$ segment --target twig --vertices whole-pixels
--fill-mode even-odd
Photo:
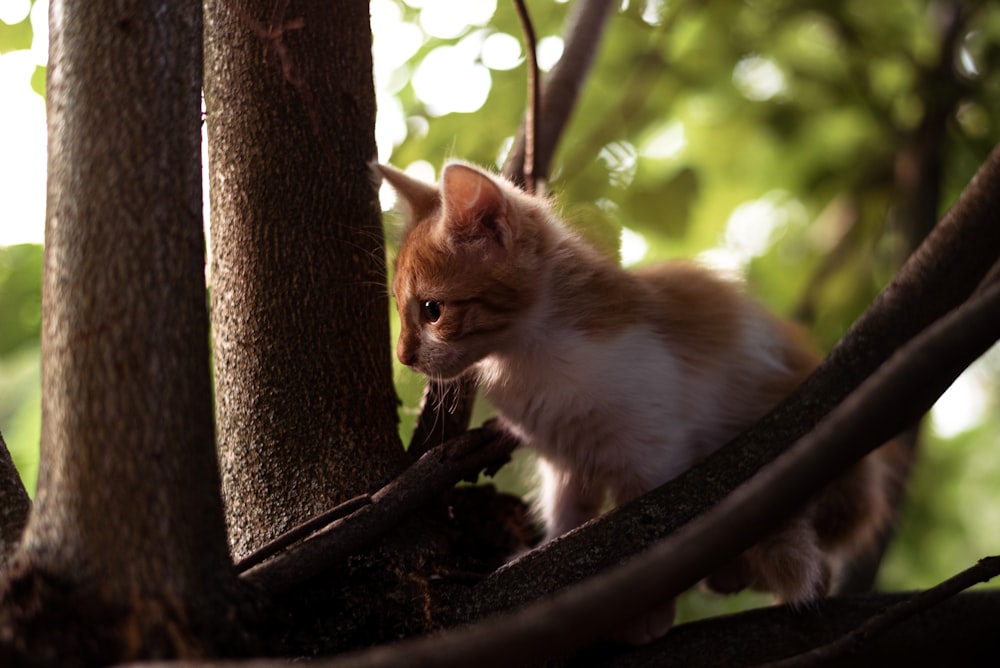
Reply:
[[[871,639],[911,617],[979,583],[988,581],[1000,574],[1000,555],[982,559],[976,564],[935,586],[887,608],[873,616],[850,632],[829,643],[799,654],[777,661],[759,664],[759,668],[806,668],[844,657],[855,652]]]
[[[287,547],[339,519],[348,515],[363,506],[371,503],[371,495],[363,494],[354,497],[304,522],[281,534],[257,550],[235,564],[235,571],[241,573],[264,561]]]
[[[538,176],[535,172],[534,162],[536,150],[536,139],[539,120],[540,87],[537,60],[537,41],[535,31],[526,7],[523,0],[514,0],[515,8],[523,31],[527,55],[527,71],[528,93],[524,124],[524,156],[522,169],[525,189],[528,193],[536,193]]]
[[[410,441],[408,452],[412,460],[416,460],[433,447],[459,436],[467,430],[473,409],[476,385],[475,380],[470,376],[464,376],[450,381],[428,380],[421,404],[421,410]]]
[[[547,178],[555,150],[572,113],[591,68],[608,20],[618,3],[613,0],[581,0],[575,4],[564,29],[565,41],[563,55],[549,74],[541,87],[540,104],[540,121],[537,127],[533,161],[533,170],[536,180],[543,180]],[[517,183],[524,183],[524,165],[526,158],[526,132],[522,131],[516,139],[503,168],[503,173]]]
[[[493,425],[484,425],[429,451],[394,480],[370,497],[370,502],[363,504],[351,513],[269,560],[248,569],[240,576],[273,593],[283,592],[315,576],[331,565],[362,550],[414,512],[423,504],[461,480],[474,476],[481,470],[505,459],[518,444],[515,439]]]

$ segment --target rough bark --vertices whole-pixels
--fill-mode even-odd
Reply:
[[[228,604],[236,585],[227,553],[212,422],[200,177],[201,4],[193,0],[176,3],[99,0],[81,3],[56,0],[50,6],[51,35],[48,74],[48,192],[42,302],[42,421],[40,468],[35,505],[7,580],[0,588],[0,664],[89,665],[119,658],[210,655],[226,643]]]
[[[0,574],[2,574],[10,557],[19,541],[30,511],[31,503],[2,436],[0,434]]]
[[[375,155],[371,39],[367,2],[305,3],[264,0],[212,0],[206,8],[206,97],[211,183],[211,291],[219,448],[231,549],[240,559],[288,528],[351,497],[378,489],[402,469],[406,459],[397,435],[396,399],[392,385],[383,239],[375,188],[366,165]]]

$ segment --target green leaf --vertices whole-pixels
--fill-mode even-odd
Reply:
[[[45,99],[46,87],[46,77],[47,67],[42,65],[37,65],[33,73],[30,82],[32,89]]]
[[[0,21],[0,54],[18,50],[30,49],[33,38],[33,30],[29,18],[25,16],[25,19],[16,24],[10,25]]]

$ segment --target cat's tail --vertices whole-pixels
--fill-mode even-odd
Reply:
[[[730,564],[705,579],[708,588],[721,593],[736,592],[748,586],[771,592],[779,602],[801,606],[809,604],[835,590],[846,565],[874,551],[892,524],[898,499],[912,458],[912,450],[903,436],[890,441],[871,453],[821,490],[802,511],[762,539]]]

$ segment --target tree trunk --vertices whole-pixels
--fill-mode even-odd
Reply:
[[[401,471],[406,461],[397,433],[396,399],[392,382],[383,241],[377,196],[367,163],[374,158],[374,100],[368,3],[362,0],[332,3],[281,3],[212,1],[206,7],[206,83],[211,179],[211,281],[217,411],[224,496],[233,554],[241,559],[279,533],[348,498],[377,489]]]
[[[136,657],[212,654],[225,635],[226,609],[235,582],[227,552],[212,423],[200,178],[201,3],[191,0],[175,3],[99,0],[80,3],[55,0],[50,7],[51,36],[47,86],[49,141],[47,222],[43,277],[41,458],[36,502],[3,594],[0,638],[13,639],[21,660],[62,665],[91,664]]]

